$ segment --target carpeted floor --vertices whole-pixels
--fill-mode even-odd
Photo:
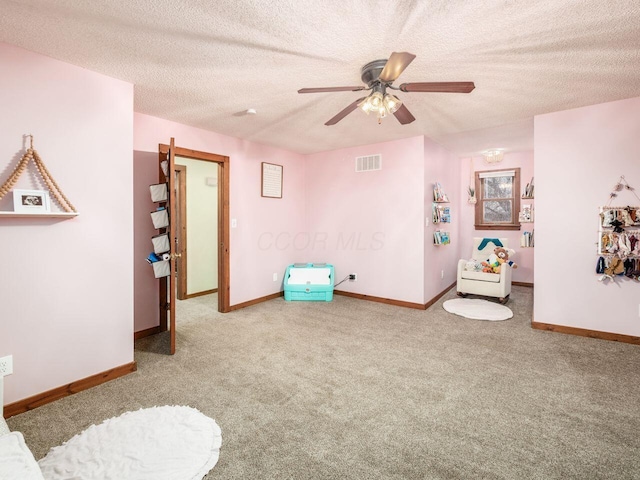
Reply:
[[[445,312],[441,302],[456,296],[452,290],[426,312],[336,296],[332,303],[286,302],[281,298],[223,315],[216,313],[215,296],[195,298],[179,304],[178,350],[174,358],[160,353],[167,339],[159,336],[144,339],[135,344],[138,372],[7,420],[11,428],[22,431],[36,458],[91,425],[129,410],[163,404],[191,405],[216,420],[222,429],[223,442],[219,462],[207,479],[553,479],[640,478],[640,350],[638,346],[531,330],[532,288],[514,287],[509,304],[515,318],[497,323],[471,320]]]

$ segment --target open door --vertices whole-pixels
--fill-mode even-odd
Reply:
[[[163,149],[161,144],[159,150],[159,178],[160,182],[167,182],[168,186],[168,195],[165,207],[169,214],[169,227],[168,229],[170,241],[170,275],[161,279],[160,284],[159,313],[161,331],[169,330],[170,334],[170,354],[173,355],[176,349],[176,324],[175,320],[176,310],[176,259],[181,255],[176,250],[176,246],[173,240],[176,230],[175,174],[175,140],[171,137],[168,149]],[[163,233],[167,231],[165,228]]]
[[[212,239],[213,243],[217,240],[218,248],[218,312],[225,313],[231,311],[230,302],[230,285],[229,220],[229,192],[230,180],[229,157],[211,153],[176,147],[172,137],[169,145],[159,144],[159,176],[160,182],[167,182],[169,195],[165,206],[169,214],[170,260],[170,276],[160,279],[159,294],[159,331],[170,331],[170,354],[174,354],[176,349],[176,260],[182,256],[174,241],[178,232],[177,228],[176,175],[175,155],[183,157],[217,163],[219,168],[218,209],[218,239]],[[163,169],[163,162],[167,163]]]

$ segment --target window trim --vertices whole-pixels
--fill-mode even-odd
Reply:
[[[497,170],[481,171],[476,171],[475,174],[476,203],[475,208],[475,230],[521,230],[521,225],[519,221],[520,201],[520,167],[516,168],[505,168]],[[483,223],[483,199],[482,182],[480,176],[482,174],[502,172],[511,172],[514,171],[513,182],[513,206],[512,213],[513,217],[511,223]]]

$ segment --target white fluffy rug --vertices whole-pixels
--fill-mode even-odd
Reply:
[[[215,421],[193,408],[184,406],[163,406],[139,410],[109,419],[98,425],[93,425],[60,446],[52,448],[46,456],[38,462],[45,479],[50,480],[201,480],[217,463],[221,441],[221,430]]]
[[[496,321],[509,319],[513,317],[513,312],[507,307],[503,305],[485,300],[479,299],[452,299],[444,302],[443,307],[446,311],[471,319]]]

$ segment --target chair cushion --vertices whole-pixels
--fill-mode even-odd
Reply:
[[[493,273],[478,272],[472,271],[464,271],[464,269],[461,273],[461,278],[466,279],[487,282],[500,283],[500,275]]]
[[[24,438],[20,432],[11,432],[11,433],[0,436],[0,478],[5,479],[36,480],[45,480],[40,469],[31,452],[24,442]]]

